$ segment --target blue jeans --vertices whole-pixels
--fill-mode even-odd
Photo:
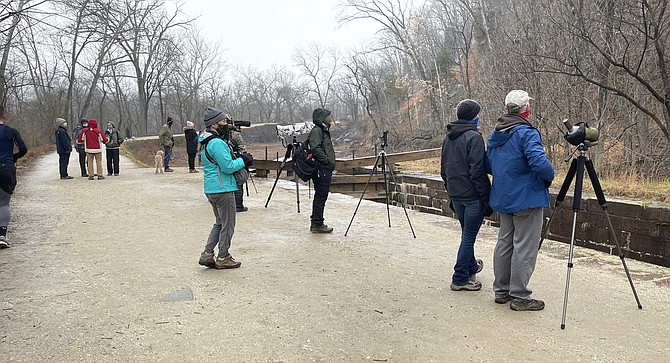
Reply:
[[[457,257],[457,261],[454,267],[454,273],[452,277],[452,283],[456,285],[463,285],[467,283],[470,277],[474,276],[477,271],[477,263],[474,254],[474,244],[483,220],[482,208],[482,204],[479,199],[466,201],[452,201],[454,209],[462,229],[461,241]]]
[[[169,164],[171,157],[172,151],[172,147],[164,146],[163,145],[164,151],[163,163],[164,169],[168,169],[169,168]]]

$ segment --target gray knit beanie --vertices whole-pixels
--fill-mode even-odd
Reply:
[[[209,127],[213,125],[226,118],[226,114],[223,113],[220,109],[213,107],[207,107],[204,114],[204,121],[205,127]]]

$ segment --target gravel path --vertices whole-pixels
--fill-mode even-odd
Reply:
[[[644,309],[638,310],[618,257],[577,248],[571,282],[566,331],[560,329],[565,283],[567,245],[545,241],[531,284],[536,296],[548,304],[543,312],[515,312],[493,302],[491,259],[497,229],[483,226],[475,249],[486,265],[479,277],[485,288],[478,292],[454,292],[448,289],[459,237],[459,227],[454,219],[408,211],[417,236],[413,239],[402,208],[391,208],[392,228],[388,227],[385,205],[363,201],[347,237],[343,236],[359,199],[333,194],[326,205],[326,222],[336,229],[332,235],[313,235],[308,232],[310,205],[306,187],[301,187],[301,214],[296,213],[296,193],[292,183],[281,181],[267,209],[263,207],[274,180],[255,179],[258,192],[245,199],[250,211],[239,214],[231,252],[242,264],[241,269],[220,271],[201,267],[196,263],[214,217],[202,192],[202,174],[187,174],[185,167],[159,176],[122,158],[121,176],[102,180],[58,180],[56,154],[41,157],[32,168],[21,173],[18,189],[12,201],[11,249],[0,250],[0,362],[232,362],[398,362],[493,361],[667,362],[670,355],[670,269],[627,260]],[[75,155],[70,162],[71,175],[78,175]]]

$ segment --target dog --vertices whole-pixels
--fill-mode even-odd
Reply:
[[[158,150],[156,154],[154,159],[155,161],[155,173],[158,174],[160,170],[161,175],[162,174],[164,173],[163,161],[164,153],[162,150]]]

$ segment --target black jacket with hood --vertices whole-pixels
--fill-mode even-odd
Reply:
[[[447,135],[442,145],[441,164],[441,175],[450,199],[462,201],[479,199],[488,203],[491,185],[486,172],[485,163],[485,150],[483,137],[474,125],[465,120],[458,120],[448,123],[447,128]]]
[[[313,155],[321,164],[325,168],[332,171],[335,169],[335,154],[329,130],[330,120],[328,117],[331,113],[328,109],[318,108],[313,111],[313,120],[315,127],[311,130],[308,138],[309,142],[310,151]]]

